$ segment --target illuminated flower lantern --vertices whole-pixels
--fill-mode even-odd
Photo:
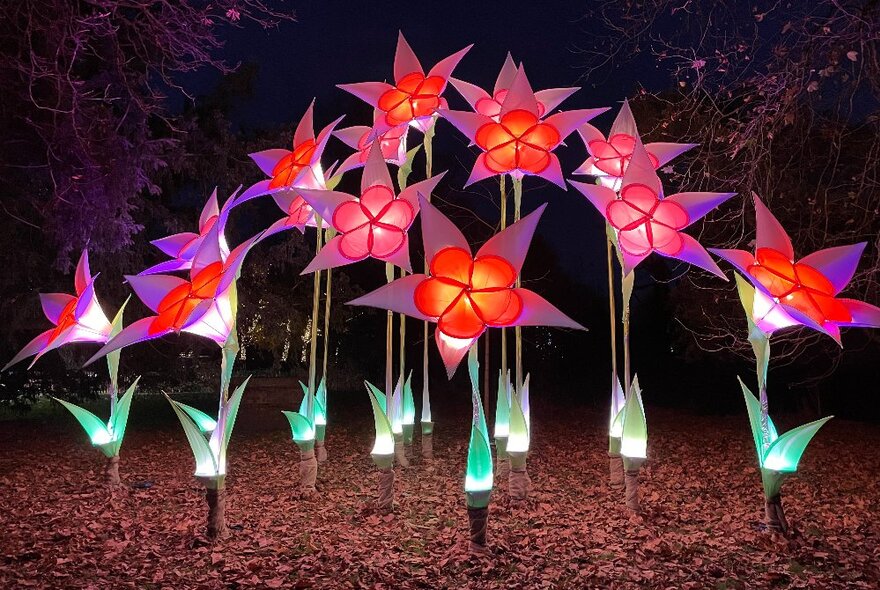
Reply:
[[[233,199],[228,199],[221,210],[218,205],[217,192],[215,188],[202,210],[199,220],[199,233],[185,232],[172,235],[150,242],[155,246],[173,259],[158,264],[139,273],[143,275],[181,271],[187,270],[191,267],[192,259],[206,237],[215,224],[219,224],[220,247],[224,257],[230,253],[225,236],[225,227],[230,208],[233,204]]]
[[[407,161],[407,134],[409,127],[404,124],[381,130],[385,115],[377,109],[374,114],[374,127],[362,126],[355,126],[335,131],[334,135],[349,147],[357,151],[341,162],[338,170],[340,174],[365,165],[369,155],[370,149],[374,142],[378,141],[385,161],[396,166],[403,166]]]
[[[612,126],[607,138],[595,127],[588,123],[579,127],[578,131],[587,149],[589,157],[573,174],[594,176],[604,186],[619,192],[624,174],[633,155],[636,143],[639,139],[639,133],[628,102],[625,100]],[[696,144],[671,143],[667,142],[652,142],[644,145],[650,163],[656,169],[666,164],[686,151],[693,148]]]
[[[451,77],[449,82],[465,99],[474,111],[497,121],[501,118],[502,105],[517,74],[518,69],[509,52],[497,78],[491,94],[476,85]],[[580,89],[572,87],[573,88],[556,88],[534,92],[537,104],[537,115],[539,119],[544,117],[546,113],[553,111],[559,104]]]
[[[125,304],[120,308],[112,323],[108,320],[97,299],[95,291],[95,276],[91,275],[87,250],[83,250],[74,275],[75,295],[59,293],[40,294],[43,312],[56,327],[40,334],[30,342],[8,363],[3,367],[3,371],[29,357],[34,357],[28,369],[47,352],[71,343],[104,343],[121,329]],[[123,395],[119,398],[118,379],[119,353],[108,357],[110,417],[106,423],[88,410],[66,401],[54,398],[73,414],[88,435],[91,443],[101,451],[107,459],[106,474],[109,486],[117,486],[121,483],[119,476],[119,452],[123,441],[133,394],[139,378],[135,380]]]
[[[471,45],[438,62],[426,75],[418,59],[402,34],[399,33],[393,68],[394,78],[394,85],[383,82],[369,82],[339,85],[338,87],[365,101],[383,113],[385,127],[392,128],[402,125],[410,125],[425,133],[433,125],[434,115],[438,109],[445,108],[446,102],[442,96],[454,68],[471,47]]]
[[[828,335],[841,345],[840,327],[880,327],[880,308],[858,300],[837,297],[853,277],[866,243],[824,249],[797,260],[789,237],[778,221],[756,195],[754,199],[756,212],[755,254],[740,250],[710,249],[713,253],[725,259],[736,267],[740,274],[736,275],[738,292],[748,319],[749,336],[756,358],[759,399],[740,381],[745,398],[756,448],[765,496],[765,511],[768,527],[786,534],[788,527],[781,501],[781,486],[785,479],[795,473],[802,454],[814,434],[830,417],[806,424],[779,435],[769,415],[767,389],[767,373],[770,355],[770,338],[774,332],[790,327],[805,326]]]
[[[206,486],[209,509],[208,534],[212,537],[224,536],[225,532],[225,485],[227,448],[247,379],[229,396],[229,388],[235,359],[239,350],[236,326],[237,304],[237,280],[246,255],[262,235],[254,236],[224,255],[220,245],[219,224],[214,224],[193,258],[188,279],[162,274],[126,276],[140,300],[155,314],[141,319],[124,328],[104,345],[86,364],[133,344],[183,332],[209,338],[221,347],[221,383],[218,415],[215,419],[200,411],[168,398],[185,431],[196,461],[195,475]]]

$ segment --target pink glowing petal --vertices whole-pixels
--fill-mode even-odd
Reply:
[[[139,276],[144,276],[148,275],[161,274],[189,270],[191,267],[191,260],[177,259],[177,258],[157,264],[138,273]]]
[[[450,76],[449,82],[468,103],[474,111],[477,111],[477,103],[482,100],[492,100],[492,97],[484,90],[478,86]]]
[[[637,136],[637,140],[633,149],[632,157],[624,173],[622,181],[622,187],[632,184],[642,184],[652,189],[655,194],[661,194],[662,190],[662,186],[659,178],[645,148]]]
[[[293,139],[293,146],[296,147],[309,140],[315,140],[313,110],[314,112],[315,99],[313,99],[299,122],[295,131]]]
[[[480,336],[469,339],[457,339],[444,335],[439,329],[435,329],[435,341],[446,369],[448,378],[451,379],[460,363],[463,358]]]
[[[48,344],[50,339],[55,330],[47,330],[34,338],[19,351],[0,371],[4,371],[25,359],[36,354],[45,348]]]
[[[536,116],[539,116],[538,105],[533,90],[522,66],[520,66],[510,86],[501,106],[501,116],[511,111],[522,109],[531,113]]]
[[[610,204],[617,200],[615,192],[609,188],[599,185],[569,180],[568,182],[589,200],[592,205],[596,208],[603,217],[605,218]]]
[[[754,297],[751,315],[754,323],[763,331],[767,334],[771,334],[776,331],[793,326],[800,326],[801,324],[790,316],[786,312],[774,299],[765,294],[761,291],[756,289],[754,293]]]
[[[848,309],[852,317],[852,321],[842,325],[860,327],[880,328],[880,308],[865,302],[846,298],[839,299]]]
[[[90,270],[88,255],[88,251],[84,249],[77,264],[74,277],[76,295],[80,295],[92,278]]]
[[[273,148],[249,154],[249,156],[263,173],[267,176],[271,177],[278,162],[283,158],[291,154],[290,150],[278,148]]]
[[[184,279],[174,276],[172,275],[126,275],[126,279],[132,287],[139,299],[151,310],[155,313],[159,313],[158,308],[163,298],[176,288],[187,283]]]
[[[831,322],[825,322],[821,324],[799,310],[790,306],[785,305],[781,300],[779,305],[787,314],[801,325],[832,337],[841,346],[840,332],[838,326]]]
[[[650,250],[646,253],[640,254],[638,255],[627,252],[625,249],[621,248],[621,256],[623,260],[623,271],[624,275],[634,271],[637,266],[650,254]]]
[[[645,145],[647,152],[656,158],[658,162],[657,166],[658,168],[666,164],[683,153],[697,146],[699,144],[659,142],[652,142]]]
[[[185,232],[171,235],[166,237],[151,241],[151,243],[164,253],[169,256],[176,258],[181,258],[184,249],[195,241],[199,239],[200,235],[193,232]]]
[[[261,235],[259,241],[262,241],[278,233],[294,228],[300,231],[301,234],[304,233],[305,226],[304,224],[290,223],[290,216],[284,216],[269,226]]]
[[[344,173],[357,168],[363,166],[363,162],[361,162],[360,156],[360,152],[355,152],[346,158],[340,165],[338,172],[340,173]]]
[[[346,257],[340,252],[339,245],[342,239],[342,235],[337,235],[328,242],[300,274],[303,275],[330,268],[335,268],[351,264],[357,261]]]
[[[450,110],[438,110],[439,115],[448,121],[472,142],[474,142],[477,131],[484,125],[494,123],[492,119],[481,114],[473,112]]]
[[[819,271],[833,284],[835,295],[844,289],[851,280],[857,268],[860,259],[866,246],[866,241],[855,244],[829,248],[817,251],[801,259],[798,264],[805,264]]]
[[[380,254],[378,250],[376,232],[374,228],[374,244],[373,255],[381,260],[390,263],[411,273],[412,269],[409,253],[409,245],[408,236],[406,233],[399,235],[399,242],[390,254]]]
[[[410,185],[399,194],[397,198],[408,202],[412,207],[416,214],[419,210],[419,195],[425,196],[426,198],[430,198],[440,180],[445,176],[446,172],[444,171],[427,179]]]
[[[394,88],[389,84],[382,82],[365,82],[361,83],[336,85],[337,87],[359,98],[365,102],[375,107],[378,107],[379,98],[386,92]]]
[[[44,314],[52,323],[57,325],[60,319],[61,314],[70,302],[78,299],[70,294],[56,293],[50,293],[46,294],[40,293],[39,295],[41,304]]]
[[[535,97],[544,110],[545,114],[551,112],[565,100],[580,89],[576,87],[568,87],[566,88],[559,88],[547,89],[535,92]]]
[[[228,339],[233,327],[233,314],[228,292],[214,300],[207,300],[199,305],[190,317],[197,316],[197,319],[186,324],[180,331],[208,338],[222,346]]]
[[[674,229],[660,223],[650,222],[652,233],[652,246],[655,251],[662,255],[669,257],[677,257],[683,252],[684,246],[684,235]]]
[[[681,227],[686,227],[705,216],[706,214],[737,194],[738,193],[688,192],[683,192],[666,197],[663,202],[674,202],[681,206],[687,213],[689,219],[686,225]]]
[[[609,138],[615,135],[624,134],[633,137],[639,137],[638,128],[627,99],[625,99],[610,129],[608,136]]]
[[[327,144],[335,129],[338,124],[344,119],[344,115],[342,115],[323,128],[318,134],[316,140],[316,147],[310,159],[310,167],[319,167],[320,161]],[[322,176],[321,181],[323,188],[323,178]]]
[[[217,295],[225,292],[233,282],[239,278],[242,265],[243,265],[245,258],[255,244],[259,242],[263,237],[261,232],[238,245],[231,251],[224,264],[223,272],[216,290]]]
[[[248,188],[239,196],[233,206],[237,206],[245,202],[258,197],[270,194],[277,189],[271,189],[270,186],[272,179],[268,179],[257,182]]]
[[[370,224],[365,224],[341,235],[338,244],[338,250],[344,257],[354,262],[362,260],[370,255],[370,244],[372,236],[372,229]]]
[[[477,158],[473,167],[470,175],[464,186],[466,188],[471,185],[482,180],[501,174],[490,169],[486,164],[487,153],[481,153]]]
[[[416,307],[414,297],[416,287],[427,278],[424,274],[413,274],[396,280],[347,303],[347,305],[372,307],[389,310],[422,320],[429,321],[435,321],[435,319],[424,315]]]
[[[748,267],[756,263],[754,256],[751,253],[737,249],[723,249],[709,248],[708,251],[732,264],[738,271],[754,285],[759,287],[766,295],[771,296],[769,292],[754,279],[748,271]]]
[[[395,82],[399,81],[408,74],[416,72],[424,75],[424,71],[417,57],[401,32],[398,32],[398,38],[394,60],[393,70]]]
[[[364,210],[360,202],[356,201],[347,201],[339,206],[334,212],[331,219],[334,227],[339,231],[345,233],[354,231],[364,226],[370,222],[370,218]]]
[[[473,46],[473,43],[438,62],[428,73],[428,77],[435,76],[443,78],[445,80],[449,79],[453,71],[463,57]]]
[[[518,69],[510,53],[508,52],[505,58],[505,60],[500,70],[493,89],[493,96],[497,95],[499,91],[506,90],[511,86],[517,73]]]
[[[279,191],[272,194],[273,200],[282,212],[289,215],[293,204],[300,195],[297,191],[288,189]],[[305,206],[308,206],[307,202]]]
[[[584,327],[570,318],[538,294],[528,289],[522,288],[513,289],[522,298],[523,306],[521,314],[511,325],[518,326],[548,326],[586,330]]]
[[[394,192],[394,187],[388,167],[381,149],[380,142],[374,141],[371,145],[369,150],[367,159],[363,170],[360,189],[362,194],[369,188],[376,185],[384,186]]]
[[[366,126],[355,126],[337,130],[332,134],[339,139],[349,147],[358,150],[360,149],[360,141],[363,136],[371,131],[371,128]]]
[[[409,201],[401,199],[394,199],[385,205],[374,218],[374,223],[378,224],[391,226],[405,232],[411,225],[415,218],[416,211]]]
[[[789,238],[783,227],[758,196],[754,194],[754,201],[756,212],[756,249],[763,248],[772,248],[784,254],[790,259],[794,260],[794,252]]]
[[[82,366],[86,367],[109,353],[135,343],[160,337],[166,335],[172,331],[169,329],[150,335],[150,327],[157,316],[151,316],[141,319],[123,328],[121,332],[111,339]]]
[[[543,122],[557,129],[561,141],[590,120],[610,109],[604,108],[581,109],[559,112],[546,118]],[[555,145],[549,149],[555,149]]]
[[[429,261],[433,259],[439,251],[450,247],[459,248],[470,254],[471,250],[468,242],[458,228],[434,206],[427,201],[423,195],[419,195],[419,207],[421,214],[421,222],[425,257]]]
[[[215,187],[204,206],[201,212],[199,220],[199,232],[202,233],[206,230],[208,223],[211,219],[219,216],[219,209],[217,193],[217,187]]]
[[[335,191],[321,190],[299,189],[299,193],[317,215],[331,223],[337,231],[346,231],[369,221],[361,210],[355,198],[351,194]],[[351,210],[357,215],[359,211],[359,217],[350,217],[351,213],[344,214],[344,219],[339,222],[344,224],[344,229],[336,224],[339,210],[344,206],[350,208],[349,202],[357,208]],[[361,220],[355,224],[355,219]]]
[[[534,211],[489,239],[477,252],[476,259],[485,256],[498,256],[511,264],[519,276],[523,263],[538,223],[547,206],[545,202]]]
[[[197,250],[192,259],[190,274],[191,279],[206,267],[215,262],[222,262],[224,259],[220,241],[220,231],[219,224],[214,224],[203,238]]]
[[[684,233],[678,233],[683,242],[681,251],[674,255],[669,255],[659,250],[657,251],[662,255],[679,259],[688,263],[699,267],[713,274],[726,281],[729,280],[721,270],[703,246],[695,239],[689,235]]]
[[[590,156],[594,156],[590,150],[590,144],[597,141],[599,142],[608,143],[602,132],[594,126],[588,123],[582,124],[584,125],[579,126],[577,130]],[[592,164],[592,159],[588,158],[587,163]]]
[[[549,162],[548,167],[536,175],[551,182],[564,190],[567,190],[560,163],[558,158],[555,154],[551,153],[549,154]]]
[[[74,342],[73,336],[76,325],[74,324],[53,337],[46,344],[41,350],[37,351],[33,358],[28,366],[28,369],[32,368],[39,359],[46,354],[56,349],[71,343]]]
[[[95,283],[93,279],[80,296],[74,311],[74,317],[78,324],[90,331],[95,335],[86,339],[89,341],[99,341],[104,342],[111,331],[111,327],[110,323],[98,302],[95,292]]]

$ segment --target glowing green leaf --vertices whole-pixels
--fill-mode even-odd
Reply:
[[[505,380],[505,377],[499,369],[496,410],[494,432],[494,437],[507,437],[509,433],[510,423],[510,393]]]
[[[415,420],[415,409],[414,398],[411,385],[412,372],[411,370],[403,386],[402,419],[404,424],[414,424]]]
[[[137,377],[124,394],[117,402],[115,410],[112,415],[109,426],[109,429],[112,434],[113,440],[108,446],[107,452],[112,453],[106,456],[114,456],[118,455],[122,444],[127,426],[133,394],[141,377]]]
[[[196,466],[195,475],[209,477],[219,475],[218,471],[217,461],[207,441],[202,433],[187,413],[176,402],[166,395],[166,397],[171,404],[183,428],[196,462]]]
[[[73,414],[87,434],[92,444],[99,447],[112,441],[113,438],[105,423],[93,413],[75,404],[53,397],[56,401],[60,403],[69,411]]]
[[[251,376],[248,376],[234,391],[227,403],[227,409],[226,422],[224,428],[224,449],[229,447],[228,446],[232,431],[236,421],[237,415],[245,389],[249,382]]]
[[[117,387],[118,371],[121,349],[117,349],[107,354],[107,358],[108,370],[112,387],[115,389]],[[110,339],[120,333],[123,327],[123,315],[125,308],[130,300],[131,296],[129,295],[116,314],[111,324],[111,330],[109,334]]]
[[[316,399],[316,425],[326,425],[327,421],[327,401],[326,380],[325,376],[322,376],[318,388]]]
[[[624,407],[623,426],[621,438],[621,453],[624,457],[639,458],[647,458],[647,428],[640,387],[639,388],[637,378],[633,381],[630,393],[627,397],[626,403]]]
[[[829,416],[792,429],[776,438],[767,450],[762,467],[776,471],[787,471],[792,472],[796,471],[799,461],[808,444],[818,430],[833,417]]]
[[[763,466],[764,461],[763,458],[764,454],[762,441],[761,410],[760,401],[743,382],[739,377],[738,377],[745,399],[759,465]],[[772,420],[768,415],[768,426],[770,434],[770,443],[772,444],[778,437],[777,430]]]
[[[513,391],[510,406],[509,432],[506,450],[509,453],[525,453],[529,450],[530,440],[528,424],[524,413],[522,400],[520,396],[522,393]]]
[[[473,407],[472,426],[467,459],[465,482],[465,492],[490,491],[493,486],[493,465],[489,442],[488,429],[482,404],[479,386],[478,364],[475,345],[468,357],[468,366],[472,387],[472,403]]]
[[[288,420],[290,424],[292,435],[292,439],[297,442],[301,442],[314,440],[315,432],[313,424],[304,416],[300,413],[289,411],[281,411]]]
[[[176,405],[188,415],[203,434],[209,434],[215,430],[217,425],[217,421],[213,417],[202,411],[187,404],[177,401]]]
[[[371,454],[375,462],[381,467],[390,466],[394,452],[394,441],[391,426],[384,409],[384,394],[369,382],[364,381],[369,396],[374,417],[376,436],[373,448]]]
[[[399,168],[397,178],[400,191],[402,191],[406,188],[409,175],[411,174],[413,167],[413,159],[422,146],[418,145],[406,152],[406,160]]]

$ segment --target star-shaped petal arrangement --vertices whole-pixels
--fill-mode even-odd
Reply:
[[[735,195],[736,193],[685,192],[666,197],[653,165],[641,141],[637,137],[633,155],[622,180],[619,195],[610,188],[600,185],[568,181],[588,199],[605,218],[615,231],[623,261],[624,274],[628,274],[649,255],[655,252],[665,257],[678,259],[700,267],[723,279],[728,280],[702,245],[683,231],[710,211]]]
[[[39,294],[44,315],[56,326],[34,337],[2,370],[6,369],[29,357],[34,357],[28,368],[32,367],[36,361],[46,353],[67,344],[78,342],[88,342],[103,343],[108,340],[111,330],[111,324],[97,300],[95,292],[95,276],[91,275],[87,250],[83,250],[75,271],[75,295],[60,293]]]
[[[561,167],[557,156],[553,152],[575,129],[606,110],[606,108],[587,109],[559,112],[542,119],[539,108],[539,102],[527,78],[524,69],[520,67],[512,81],[495,118],[476,112],[442,110],[438,112],[482,150],[476,161],[466,185],[500,174],[510,174],[516,177],[527,175],[538,175],[565,189]]]
[[[237,296],[235,286],[245,257],[253,245],[259,241],[262,233],[247,240],[232,250],[226,258],[222,254],[219,238],[219,226],[215,225],[208,234],[193,259],[188,280],[176,276],[160,274],[127,276],[126,278],[142,302],[156,314],[132,323],[107,342],[86,364],[90,364],[111,352],[136,343],[161,337],[173,333],[185,332],[208,338],[222,346],[226,343],[234,326],[234,319],[237,308]]]
[[[344,117],[340,117],[322,129],[316,137],[314,130],[313,114],[315,101],[313,100],[296,128],[293,139],[292,150],[282,149],[270,149],[250,154],[251,158],[269,178],[256,183],[244,191],[234,204],[236,206],[253,198],[301,187],[325,189],[325,177],[320,161],[327,143],[335,127]]]
[[[421,64],[403,35],[399,33],[394,62],[394,85],[383,82],[369,82],[339,85],[338,87],[358,97],[382,112],[385,125],[390,128],[408,124],[423,132],[433,124],[433,117],[437,109],[445,108],[446,102],[442,95],[453,70],[472,45],[468,46],[437,63],[426,75]]]
[[[498,121],[501,116],[502,105],[516,76],[518,68],[509,52],[497,78],[491,94],[485,90],[475,85],[450,76],[449,82],[465,99],[474,111]],[[534,93],[537,103],[537,118],[543,118],[545,114],[552,111],[564,100],[580,89],[575,87],[555,88],[538,91]]]
[[[589,157],[573,174],[595,176],[602,185],[617,191],[620,190],[622,180],[631,159],[639,133],[628,101],[624,101],[607,138],[595,127],[588,123],[579,127],[578,131],[587,149]],[[651,142],[644,145],[650,161],[655,170],[698,144],[658,142]]]
[[[199,233],[185,232],[172,235],[150,242],[155,246],[173,259],[152,266],[138,274],[145,275],[189,270],[194,256],[204,240],[215,224],[219,224],[220,247],[224,257],[229,255],[229,249],[225,236],[225,227],[229,212],[235,200],[234,195],[227,199],[222,208],[218,204],[217,189],[216,186],[211,195],[203,208],[199,220]]]
[[[390,174],[379,144],[374,142],[363,170],[360,195],[356,196],[338,191],[301,189],[300,193],[322,218],[328,220],[338,234],[327,243],[302,273],[306,274],[319,270],[346,265],[369,258],[375,258],[411,271],[408,242],[408,231],[419,211],[417,195],[431,193],[445,173],[438,174],[426,180],[412,184],[396,195]]]
[[[425,255],[429,263],[429,273],[408,275],[348,303],[386,309],[436,323],[435,339],[450,378],[466,353],[488,327],[551,326],[585,329],[531,290],[514,287],[536,226],[546,205],[505,229],[485,243],[474,256],[467,241],[455,225],[420,195],[420,204]]]
[[[756,288],[752,314],[753,322],[766,334],[791,326],[803,325],[831,336],[837,343],[841,344],[840,327],[880,327],[880,308],[862,301],[837,297],[852,279],[866,243],[834,247],[821,250],[797,260],[789,237],[784,229],[758,196],[754,195],[756,214],[756,241],[754,254],[739,249],[709,249],[715,254],[731,263]]]
[[[374,127],[355,126],[335,131],[334,135],[350,147],[357,151],[345,159],[339,167],[338,173],[342,173],[365,165],[372,145],[376,140],[380,144],[385,161],[396,166],[402,166],[407,160],[407,133],[409,129],[409,125],[400,125],[393,127],[384,126],[384,114],[377,109],[374,114]]]

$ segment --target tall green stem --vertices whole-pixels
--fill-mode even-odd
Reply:
[[[612,384],[617,384],[617,360],[616,337],[616,310],[615,293],[613,275],[613,250],[614,246],[610,238],[606,240],[607,250],[608,291],[609,297],[610,338],[611,354],[612,376]]]
[[[310,332],[309,367],[308,387],[311,394],[308,398],[307,407],[307,419],[314,421],[314,406],[313,402],[315,393],[317,362],[317,325],[319,318],[320,288],[321,282],[321,271],[315,271],[313,281],[313,299]],[[322,230],[322,219],[316,215],[316,253],[321,250],[323,233]]]
[[[507,204],[506,181],[506,176],[501,174],[500,179],[500,230],[503,231],[507,226]],[[507,379],[508,364],[507,353],[507,339],[506,328],[501,328],[501,371],[503,379]]]
[[[391,399],[393,391],[393,316],[393,312],[389,310],[386,317],[386,355],[385,378],[386,410],[390,415]],[[387,283],[391,283],[394,279],[394,267],[391,263],[386,263],[385,267]]]
[[[522,348],[522,331],[520,326],[515,326],[515,366],[517,391],[521,391],[523,383]],[[514,223],[518,222],[521,217],[522,185],[522,177],[514,176],[512,182],[514,190]],[[516,279],[516,286],[518,289],[521,285],[521,273],[518,273]]]
[[[423,417],[425,414],[424,405],[429,402],[429,324],[426,320],[423,325],[423,353],[422,357],[423,365]],[[435,130],[436,116],[434,122],[426,131],[424,135],[423,142],[426,159],[425,172],[426,170],[426,178],[430,178],[432,174],[433,155],[432,142]],[[426,276],[429,271],[429,263],[426,258],[424,261],[424,269]],[[424,197],[430,202],[431,198],[430,193]]]

